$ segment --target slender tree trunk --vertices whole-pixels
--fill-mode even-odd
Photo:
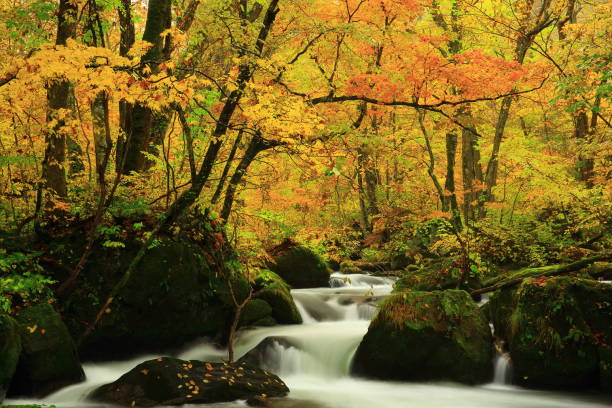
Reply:
[[[226,182],[228,174],[233,162],[238,148],[241,142],[244,131],[240,130],[237,136],[230,152],[226,163],[223,170],[219,181],[216,189],[211,200],[212,205],[218,204],[217,203],[220,198]]]
[[[451,222],[457,231],[462,231],[462,221],[455,190],[455,168],[457,148],[458,143],[456,134],[449,132],[446,135],[446,146],[447,162],[445,188],[443,207],[443,211],[450,211],[451,215]]]
[[[248,168],[256,157],[256,155],[263,151],[274,147],[280,145],[280,143],[276,141],[269,141],[264,139],[257,133],[251,140],[244,155],[235,170],[231,178],[226,191],[224,203],[220,216],[226,223],[229,219],[229,218],[235,197],[235,194],[238,186],[242,180]]]
[[[154,120],[157,114],[143,104],[137,104],[131,108],[131,116],[132,126],[128,132],[131,136],[131,142],[126,154],[125,164],[123,170],[124,174],[143,171],[147,165],[145,152],[150,152],[150,145],[153,140],[159,141],[165,132],[168,120]],[[152,72],[156,72],[161,61],[169,59],[170,41],[169,36],[164,40],[160,35],[166,30],[170,28],[172,23],[171,0],[149,0],[147,19],[143,36],[143,40],[152,43],[153,47],[143,57],[142,61]]]
[[[121,5],[118,9],[120,28],[120,47],[119,51],[121,56],[127,56],[135,41],[135,28],[132,16],[132,9],[131,0],[121,0]],[[116,171],[121,172],[121,165],[124,155],[124,147],[126,142],[126,138],[131,135],[133,123],[132,116],[132,105],[123,100],[119,102],[120,128],[122,129],[117,141],[116,156]]]
[[[474,220],[476,216],[476,210],[481,199],[482,186],[483,176],[480,161],[480,153],[478,145],[478,137],[476,133],[470,129],[463,128],[462,131],[462,159],[463,181],[464,196],[463,211],[465,221],[467,225],[470,220]],[[465,113],[460,116],[471,121],[471,114]]]
[[[70,82],[63,80],[50,84],[47,90],[47,98],[48,108],[46,121],[53,124],[45,134],[45,154],[42,166],[42,173],[43,185],[60,197],[67,198],[67,186],[65,170],[66,154],[66,135],[61,131],[66,122],[58,116],[58,111],[70,109]],[[69,0],[60,0],[58,14],[58,28],[56,40],[56,45],[65,46],[68,40],[75,38],[76,34],[78,8]]]

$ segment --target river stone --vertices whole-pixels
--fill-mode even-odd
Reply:
[[[130,357],[137,353],[157,353],[181,346],[202,337],[209,337],[221,342],[234,316],[234,308],[227,284],[210,264],[200,244],[182,236],[171,239],[162,237],[156,245],[148,250],[125,287],[119,293],[92,333],[80,346],[80,357],[89,360],[112,360]],[[125,248],[106,248],[98,245],[92,252],[79,278],[79,287],[61,302],[68,327],[75,339],[81,335],[89,322],[93,321],[113,287],[118,281],[142,244],[136,239],[125,239]],[[234,279],[232,287],[239,303],[248,295],[249,285],[248,280],[242,276]]]
[[[22,347],[20,335],[18,326],[14,319],[4,314],[0,314],[0,403],[4,400],[7,391],[17,367]]]
[[[306,288],[329,287],[330,271],[326,263],[323,258],[310,249],[295,242],[288,238],[279,245],[268,251],[274,261],[270,263],[269,269],[276,273],[294,288]]]
[[[16,318],[21,336],[22,352],[9,391],[10,396],[31,396],[42,397],[66,386],[83,381],[85,377],[77,353],[75,344],[61,318],[58,312],[49,303],[41,303],[26,308],[16,313]]]
[[[138,406],[147,407],[162,405],[175,405],[226,402],[237,400],[247,400],[258,396],[269,397],[284,397],[290,391],[281,379],[270,373],[243,363],[209,363],[193,360],[189,361],[166,357],[147,361],[137,366],[114,382],[100,387],[90,395],[90,399],[101,402],[130,407]]]
[[[353,364],[353,372],[360,376],[388,380],[425,381],[447,380],[470,384],[482,383],[490,380],[492,373],[492,336],[486,319],[468,293],[460,290],[449,290],[432,292],[410,291],[396,294],[383,302],[377,316],[371,323],[367,333],[358,347]]]
[[[270,358],[270,353],[274,348],[279,346],[285,349],[292,347],[297,348],[297,345],[293,343],[287,338],[279,336],[271,336],[273,337],[268,337],[263,340],[256,346],[239,359],[238,362],[248,364],[256,367],[265,368],[275,373],[278,373],[280,368],[280,361],[272,361]]]
[[[271,315],[279,324],[302,324],[302,318],[291,294],[290,288],[285,281],[274,272],[263,270],[254,280],[254,284],[256,291],[254,295],[254,299],[259,299],[264,301],[272,307]]]
[[[265,300],[261,299],[251,299],[245,306],[241,312],[240,321],[240,326],[254,325],[255,322],[265,321],[265,319],[270,316],[273,310],[271,306]]]
[[[610,373],[612,342],[612,286],[592,280],[569,277],[541,277],[525,280],[516,293],[516,306],[510,318],[511,325],[509,346],[513,364],[513,381],[520,385],[537,388],[570,389],[582,390],[600,387],[610,391]]]

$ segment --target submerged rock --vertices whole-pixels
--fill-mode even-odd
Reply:
[[[509,334],[509,345],[514,367],[514,382],[521,385],[540,388],[575,389],[587,389],[600,388],[607,391],[612,391],[611,373],[612,369],[612,286],[591,280],[569,277],[541,277],[524,281],[515,294],[515,305],[513,313],[508,320],[510,325],[506,330]]]
[[[257,397],[283,397],[290,391],[282,380],[276,376],[258,368],[242,363],[210,363],[193,360],[189,361],[163,357],[140,364],[114,382],[96,389],[90,396],[92,400],[124,406],[137,406],[148,407],[160,405],[175,405],[226,402],[237,400],[248,400]]]
[[[306,288],[329,287],[330,271],[323,258],[310,249],[295,242],[288,238],[279,245],[271,249],[269,252],[274,261],[269,265],[269,269],[276,273],[294,288]]]
[[[358,348],[354,360],[353,370],[357,375],[388,380],[424,381],[447,380],[471,384],[487,382],[492,376],[492,338],[488,324],[484,316],[467,292],[456,290],[430,292],[410,291],[396,294],[385,301]]]
[[[75,344],[61,318],[58,312],[48,302],[24,308],[15,315],[21,336],[22,352],[9,390],[10,396],[45,396],[61,388],[84,380],[85,376],[78,358]]]
[[[293,343],[287,338],[278,336],[271,336],[273,337],[268,337],[263,340],[256,346],[239,359],[238,362],[248,364],[252,366],[268,369],[274,373],[278,373],[280,369],[280,362],[278,359],[270,358],[272,353],[274,353],[276,349],[280,348],[287,349],[291,347],[297,348],[297,345]]]
[[[18,325],[12,318],[4,314],[0,314],[0,403],[4,400],[5,396],[14,374],[18,363],[22,348]]]

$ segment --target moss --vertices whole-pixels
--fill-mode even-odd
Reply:
[[[460,283],[462,274],[460,270],[448,262],[441,261],[431,265],[423,267],[416,270],[410,270],[405,272],[395,283],[394,288],[395,292],[401,292],[406,290],[429,291],[454,289],[460,286],[465,287],[465,289],[471,290],[481,287],[480,281],[476,278],[471,276],[466,285]]]
[[[284,282],[274,282],[259,290],[255,295],[256,298],[264,300],[272,307],[272,317],[280,324],[302,324],[302,318],[286,285]]]
[[[487,321],[467,292],[455,290],[432,292],[409,291],[393,295],[382,304],[379,314],[372,322],[356,353],[354,369],[357,374],[382,379],[418,381],[439,380],[449,380],[472,384],[487,381],[491,374],[492,340]]]
[[[0,313],[0,402],[3,401],[16,369],[22,347],[21,340],[17,323],[10,317]]]
[[[245,306],[241,313],[240,320],[240,325],[245,326],[250,325],[257,321],[270,317],[272,311],[272,307],[265,300],[261,299],[251,299]]]
[[[507,343],[510,337],[511,317],[515,309],[516,301],[516,289],[508,288],[491,294],[489,302],[485,306],[487,307],[489,319],[493,325],[496,337],[502,339]]]
[[[104,315],[96,329],[81,347],[81,355],[87,359],[112,359],[128,357],[135,353],[160,352],[204,336],[219,337],[226,331],[233,314],[233,306],[225,280],[210,266],[207,256],[198,245],[187,239],[162,239],[155,247],[149,249],[129,281],[110,306],[111,312]],[[111,248],[95,247],[79,279],[79,287],[62,304],[70,331],[76,339],[94,318],[102,304],[139,248],[140,242],[134,240],[126,242],[126,248]],[[248,280],[237,277],[234,288],[239,300],[245,298],[248,291]]]
[[[537,279],[528,279],[521,285],[516,294],[516,307],[510,318],[510,351],[513,359],[514,379],[517,383],[530,387],[588,389],[605,380],[608,354],[612,340],[612,286],[589,280],[570,277],[560,277],[546,278],[542,277]]]
[[[274,262],[270,265],[270,269],[280,276],[294,288],[304,288],[325,287],[329,286],[330,271],[326,263],[323,258],[310,249],[300,245],[296,245],[281,252]]]
[[[43,396],[66,386],[84,380],[84,374],[80,364],[74,343],[58,312],[49,303],[43,303],[22,309],[15,316],[19,327],[23,349],[10,389],[11,395],[26,395]]]

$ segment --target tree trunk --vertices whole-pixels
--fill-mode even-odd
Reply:
[[[443,211],[450,211],[451,215],[451,222],[457,231],[461,231],[463,227],[455,190],[455,168],[457,148],[458,143],[456,134],[450,132],[446,134],[446,144],[447,166],[446,173],[445,190],[443,204]]]
[[[240,130],[237,136],[230,152],[226,163],[223,170],[219,181],[216,189],[211,200],[211,204],[213,205],[217,204],[225,185],[229,171],[233,162],[238,148],[241,142],[244,131]]]
[[[480,162],[480,153],[478,145],[478,137],[476,133],[470,129],[463,128],[462,131],[462,159],[463,181],[464,196],[463,211],[464,217],[466,224],[475,219],[482,188],[482,183],[483,179],[482,170]],[[470,113],[466,113],[461,116],[468,117],[471,119]]]
[[[149,108],[141,104],[137,104],[131,108],[131,128],[125,132],[131,136],[130,144],[127,149],[124,166],[122,170],[124,174],[143,171],[146,167],[147,163],[145,152],[150,152],[150,146],[152,139],[159,140],[165,132],[166,120],[154,120],[157,115]],[[143,40],[152,43],[153,47],[143,56],[142,61],[153,73],[157,72],[160,62],[169,58],[170,48],[170,37],[162,38],[161,33],[170,28],[172,23],[171,0],[149,0],[147,19],[143,36]]]
[[[61,131],[65,125],[65,121],[57,116],[59,110],[69,109],[70,85],[68,81],[62,80],[52,83],[47,90],[47,97],[48,107],[46,120],[48,124],[53,121],[54,125],[45,133],[45,153],[42,168],[42,177],[44,186],[62,198],[67,197],[67,187],[65,170],[66,154],[66,135]],[[69,0],[60,0],[58,14],[58,27],[56,41],[56,45],[65,46],[68,40],[75,38],[76,34],[78,7]]]
[[[121,0],[121,5],[118,9],[119,13],[120,31],[120,55],[126,57],[135,42],[135,29],[132,14],[131,0]],[[132,130],[133,123],[132,116],[132,105],[124,101],[119,101],[120,124],[121,132],[117,140],[116,157],[116,172],[122,172],[120,168],[123,161],[124,149],[126,138],[130,137]]]
[[[242,180],[248,168],[255,158],[260,152],[274,147],[280,145],[280,142],[274,141],[269,141],[264,139],[257,133],[251,140],[244,155],[235,170],[231,178],[226,191],[224,202],[220,217],[227,222],[231,213],[236,191],[239,184]]]

